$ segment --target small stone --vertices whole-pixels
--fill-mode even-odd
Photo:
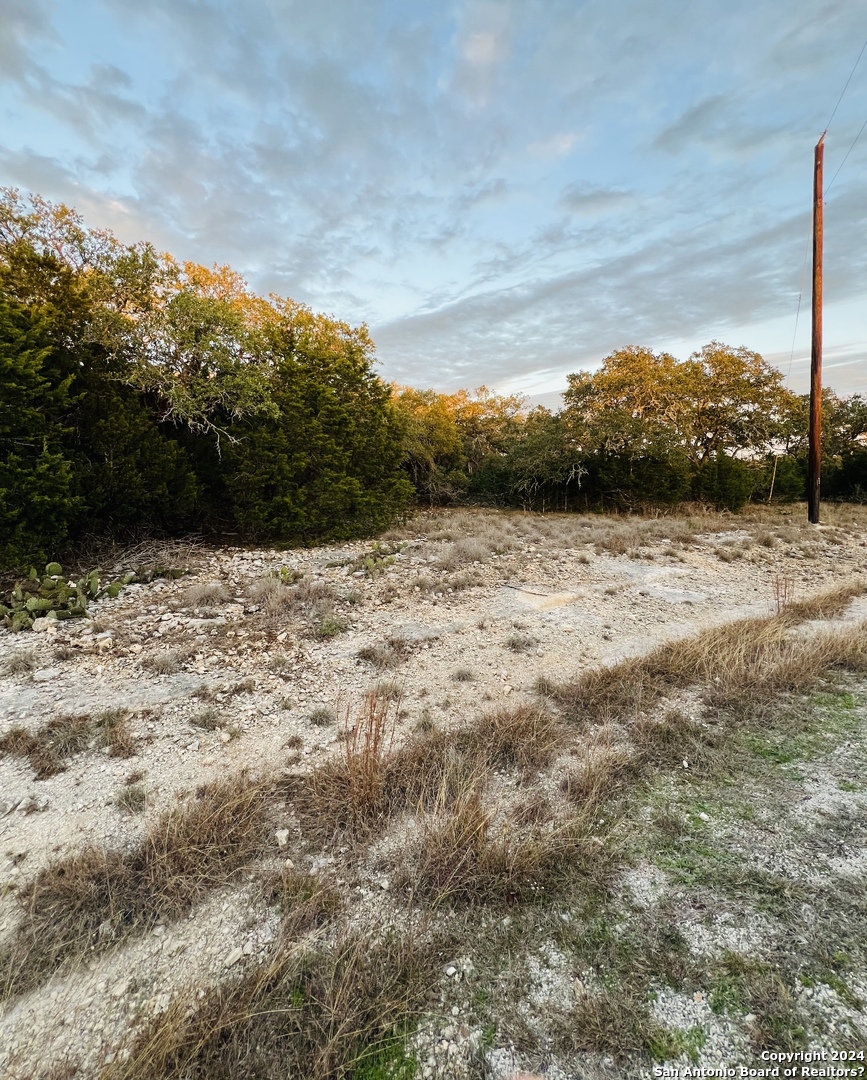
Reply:
[[[288,829],[280,829],[275,831],[275,837],[278,845],[281,849],[286,846],[288,841],[289,831]]]
[[[710,816],[704,812],[700,812],[698,815],[699,819],[704,822],[708,822],[710,820]]]
[[[458,970],[453,966],[449,965],[445,970],[445,973],[447,977],[451,978],[455,976]]]
[[[285,868],[289,870],[294,870],[295,865],[292,859],[287,858],[284,864]]]
[[[244,954],[242,947],[236,947],[228,953],[224,962],[226,967],[232,967],[241,960]]]
[[[118,999],[126,993],[129,986],[129,979],[124,978],[113,987],[110,993],[111,998]]]
[[[61,673],[59,668],[48,668],[46,669],[41,669],[34,672],[32,677],[34,682],[48,682],[57,679]]]

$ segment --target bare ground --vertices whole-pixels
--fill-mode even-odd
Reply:
[[[219,987],[239,984],[285,946],[280,903],[262,884],[262,874],[311,874],[341,897],[341,928],[380,934],[388,925],[424,940],[430,977],[399,1053],[346,1067],[320,1056],[308,1075],[508,1077],[523,1069],[558,1078],[649,1076],[652,1061],[709,1067],[753,1062],[761,1046],[798,1050],[863,1050],[867,1046],[864,883],[867,872],[866,697],[862,675],[843,675],[746,717],[712,763],[666,760],[618,793],[577,849],[562,847],[559,861],[588,868],[573,881],[540,875],[542,898],[526,893],[483,845],[476,853],[487,877],[455,889],[458,874],[423,853],[474,850],[480,835],[546,835],[564,824],[569,775],[623,750],[622,716],[569,726],[569,739],[522,765],[513,751],[460,783],[484,791],[483,804],[406,807],[360,831],[331,825],[320,799],[316,829],[298,791],[319,790],[331,762],[342,762],[368,691],[379,691],[389,752],[440,731],[452,742],[496,709],[562,710],[552,689],[660,646],[740,619],[778,615],[798,601],[859,579],[866,566],[867,518],[857,507],[834,510],[830,525],[810,528],[799,509],[743,517],[608,519],[460,511],[423,515],[379,541],[294,551],[197,548],[183,577],[132,587],[93,608],[93,622],[63,622],[54,633],[0,634],[0,815],[0,949],[5,949],[7,1000],[0,1015],[0,1073],[14,1077],[106,1076],[141,1059],[140,1036],[180,1003],[185,1016]],[[266,823],[259,843],[231,874],[209,876],[185,909],[157,908],[129,928],[102,915],[83,952],[62,951],[42,970],[21,948],[21,928],[35,904],[32,884],[88,847],[114,853],[131,867],[167,812],[192,804],[200,787],[242,771],[266,793]],[[684,684],[651,708],[713,726],[707,694]],[[801,636],[832,624],[853,630],[867,617],[865,599],[856,596],[830,619],[799,624]],[[22,991],[10,973],[29,964],[37,972]],[[614,791],[617,772],[606,766],[602,786]],[[446,837],[456,818],[467,832]],[[606,857],[587,856],[591,840]]]

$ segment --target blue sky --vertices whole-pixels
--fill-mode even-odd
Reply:
[[[796,309],[810,227],[812,152],[867,36],[867,8],[850,0],[430,0],[145,0],[0,0],[0,107],[5,135],[0,150],[0,182],[76,206],[91,224],[203,263],[229,262],[260,292],[276,291],[343,319],[370,324],[384,378],[444,390],[485,385],[554,402],[568,372],[591,367],[626,343],[668,349],[683,358],[713,338],[756,349],[786,372],[795,391],[806,390],[809,361],[809,273],[790,371]],[[826,205],[825,382],[842,393],[867,392],[867,132],[829,190]],[[826,177],[830,180],[867,116],[867,58],[865,53],[827,136]]]

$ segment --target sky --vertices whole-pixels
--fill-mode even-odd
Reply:
[[[556,405],[568,373],[597,367],[607,354],[630,343],[685,357],[713,339],[756,350],[781,369],[796,393],[808,387],[810,336],[810,238],[814,144],[826,126],[867,36],[867,6],[842,0],[211,0],[0,0],[0,183],[76,207],[91,225],[201,263],[232,264],[258,293],[278,292],[346,321],[370,325],[383,378],[446,392],[483,385]],[[867,56],[865,52],[827,132],[825,162],[825,383],[844,395],[867,390],[867,131],[831,182],[867,117]]]

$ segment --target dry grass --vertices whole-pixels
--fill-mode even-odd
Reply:
[[[535,648],[538,643],[537,639],[530,634],[517,632],[510,635],[505,642],[505,646],[512,651],[516,653],[525,653]]]
[[[306,719],[315,726],[323,727],[336,723],[337,719],[337,715],[334,709],[324,706],[320,706],[308,713]]]
[[[136,739],[130,727],[130,718],[128,713],[122,709],[106,710],[97,716],[96,723],[102,744],[107,747],[111,757],[131,757],[136,751]]]
[[[184,607],[193,609],[218,607],[232,600],[231,594],[221,582],[209,582],[197,583],[191,586],[182,594],[181,603]]]
[[[314,771],[302,791],[300,801],[308,820],[318,831],[345,828],[362,831],[384,818],[387,812],[386,779],[393,740],[397,709],[392,710],[393,698],[380,694],[374,689],[366,695],[358,714],[354,719],[347,713],[342,731],[341,753]]]
[[[864,591],[864,582],[856,582],[805,600],[788,604],[778,616],[740,620],[712,628],[688,640],[668,643],[648,654],[620,662],[612,667],[594,670],[572,683],[558,687],[554,693],[571,722],[600,722],[610,718],[634,719],[674,690],[693,685],[706,688],[709,700],[719,705],[728,699],[797,690],[810,686],[820,674],[832,667],[848,667],[861,670],[867,654],[867,644],[863,644],[863,629],[854,626],[810,636],[796,636],[793,631],[801,621],[831,617],[843,611],[853,596]]]
[[[635,780],[640,768],[640,760],[626,747],[607,744],[595,745],[591,742],[583,746],[579,761],[564,774],[560,783],[560,789],[568,801],[593,811],[621,792],[629,782]]]
[[[207,707],[190,717],[190,724],[201,729],[211,731],[218,729],[223,725],[224,719],[221,713],[217,708],[211,707]]]
[[[717,761],[715,753],[722,741],[721,734],[702,726],[676,710],[669,710],[660,718],[653,716],[640,716],[630,727],[629,734],[642,768],[677,768],[685,761],[694,773],[707,773]]]
[[[550,764],[556,754],[570,742],[570,731],[543,706],[522,705],[514,708],[503,708],[485,714],[454,736],[456,747],[470,760],[483,761],[488,768],[515,766],[520,769],[537,768]]]
[[[476,537],[467,537],[459,540],[452,544],[440,555],[437,565],[442,571],[454,571],[475,563],[484,563],[489,559],[492,553],[491,547],[482,540]]]
[[[612,854],[594,835],[596,808],[581,807],[549,828],[544,824],[526,824],[519,830],[495,826],[493,811],[484,804],[486,776],[478,772],[458,794],[444,791],[424,820],[414,855],[398,872],[395,883],[409,892],[412,899],[436,910],[441,904],[478,906],[496,904],[535,903],[550,899],[567,881],[591,874],[600,885],[605,878]]]
[[[362,647],[357,654],[359,658],[370,663],[379,670],[397,667],[410,653],[412,646],[411,642],[401,637],[393,636],[386,640]]]
[[[200,1001],[180,997],[132,1043],[130,1060],[107,1070],[104,1080],[235,1080],[243,1076],[272,1080],[298,1077],[310,1080],[412,1075],[389,1068],[406,1060],[401,1032],[430,997],[436,977],[430,949],[415,936],[372,929],[341,931],[331,946],[312,942],[305,948],[296,944],[297,936],[316,924],[315,900],[301,899],[296,909],[286,914],[283,939],[271,957],[233,982],[213,989]]]
[[[64,716],[53,719],[33,734],[20,726],[14,727],[0,739],[0,755],[23,757],[29,761],[37,779],[45,779],[65,770],[67,757],[86,748],[93,734],[93,721],[89,715]]]
[[[0,661],[0,674],[5,676],[26,674],[36,669],[38,661],[34,650],[18,648]]]
[[[201,787],[193,799],[177,806],[150,825],[143,843],[131,852],[122,853],[91,845],[51,863],[18,892],[21,917],[14,939],[0,952],[0,999],[31,990],[57,969],[152,926],[159,920],[174,920],[202,899],[211,888],[227,881],[264,848],[267,786],[244,774]]]
[[[291,918],[294,931],[323,926],[343,910],[343,901],[339,890],[333,885],[322,880],[318,875],[297,870],[292,866],[284,866],[273,873],[266,875],[262,887],[264,899],[270,904],[276,905],[280,913]]]
[[[131,814],[136,814],[144,811],[147,804],[147,795],[145,787],[140,784],[131,784],[123,787],[116,797],[115,802],[119,808]]]
[[[192,653],[190,649],[170,648],[164,648],[141,658],[139,662],[141,666],[155,674],[160,675],[176,674],[182,670],[185,662]]]
[[[549,764],[570,739],[569,729],[544,709],[534,706],[502,709],[483,715],[471,724],[453,733],[423,724],[401,746],[394,746],[393,738],[400,702],[375,690],[368,695],[358,716],[343,727],[342,753],[316,769],[308,780],[291,782],[290,791],[309,835],[329,839],[344,831],[363,838],[401,812],[429,809],[443,798],[455,799],[476,779],[486,776],[495,768],[537,769]]]

